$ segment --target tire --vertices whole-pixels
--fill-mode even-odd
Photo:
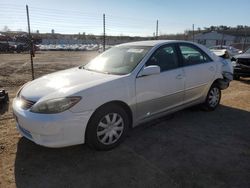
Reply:
[[[127,134],[129,127],[129,123],[130,123],[128,114],[126,112],[123,108],[118,105],[114,104],[110,104],[112,105],[107,105],[97,110],[92,116],[88,124],[86,132],[86,142],[90,147],[95,149],[98,150],[108,150],[113,148],[120,144],[123,141]]]
[[[218,85],[214,84],[213,84],[210,88],[207,95],[205,103],[202,105],[204,110],[209,111],[213,111],[217,108],[220,103],[221,95],[221,90]]]

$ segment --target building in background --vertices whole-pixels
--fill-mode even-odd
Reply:
[[[194,36],[194,41],[200,44],[202,44],[208,47],[219,45],[227,45],[227,46],[231,45],[235,42],[237,37],[236,36],[220,33],[216,31],[210,31],[212,32],[199,33]]]

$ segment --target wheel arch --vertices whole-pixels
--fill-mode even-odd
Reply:
[[[87,125],[88,125],[94,115],[97,111],[110,105],[117,105],[124,109],[127,114],[129,118],[129,127],[132,128],[133,122],[133,114],[131,109],[128,104],[122,101],[118,100],[113,100],[115,101],[110,101],[103,104],[96,109],[91,116],[89,120]]]
[[[223,90],[229,87],[229,81],[228,83],[225,79],[221,78],[217,78],[211,85],[210,88],[212,85],[216,85],[220,88],[219,89]]]

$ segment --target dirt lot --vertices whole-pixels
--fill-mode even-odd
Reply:
[[[29,59],[29,54],[0,54],[0,86],[8,90],[10,97],[10,106],[1,106],[0,115],[0,188],[11,187],[27,188],[32,187],[250,187],[250,78],[239,81],[233,81],[228,89],[224,91],[220,107],[215,112],[205,112],[198,109],[187,109],[170,116],[143,125],[132,130],[125,142],[113,150],[105,152],[94,151],[83,145],[59,149],[50,149],[36,145],[19,135],[15,127],[15,122],[12,117],[11,102],[20,86],[31,79]],[[34,58],[35,70],[35,78],[48,73],[86,63],[90,58],[95,56],[97,52],[42,52]]]

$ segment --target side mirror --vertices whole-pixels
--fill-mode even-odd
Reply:
[[[156,74],[160,74],[161,71],[159,66],[155,65],[149,65],[151,66],[144,67],[142,71],[141,71],[139,75],[140,77],[143,76],[147,76]]]

